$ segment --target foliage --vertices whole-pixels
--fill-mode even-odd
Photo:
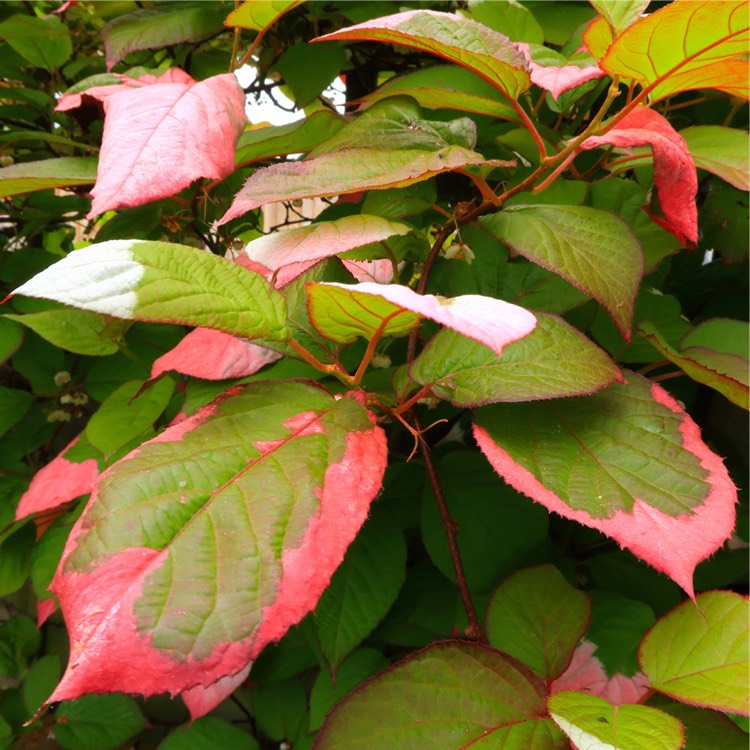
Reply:
[[[747,470],[742,412],[747,408],[747,13],[741,0],[548,2],[342,3],[256,0],[241,5],[210,3],[7,2],[0,6],[2,281],[7,295],[0,320],[1,510],[0,747],[53,735],[63,748],[162,747],[453,748],[473,743],[502,748],[735,748],[747,744],[747,501],[734,485]],[[281,126],[245,122],[245,96],[274,96],[282,90],[304,109],[298,122]],[[347,115],[334,110],[325,88],[339,74],[347,89]],[[264,229],[264,206],[286,204],[285,226]],[[326,208],[308,224],[298,201],[321,197]],[[243,91],[232,72],[245,65],[258,73]]]

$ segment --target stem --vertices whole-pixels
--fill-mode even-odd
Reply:
[[[234,28],[233,42],[230,61],[229,72],[231,73],[240,66],[237,63],[237,56],[239,52],[239,47],[241,35],[241,27],[238,26]],[[236,11],[240,5],[239,0],[235,0],[234,5]]]
[[[484,179],[484,178],[479,175],[474,174],[464,169],[456,169],[455,172],[465,175],[472,181],[479,191],[482,197],[485,201],[489,200],[491,202],[500,207],[499,200],[497,196]]]
[[[307,349],[294,339],[290,339],[287,343],[294,349],[307,364],[322,372],[333,375],[346,385],[350,387],[354,385],[352,377],[337,363],[331,364],[325,364],[321,362],[310,352]]]
[[[457,527],[450,514],[434,463],[431,449],[422,433],[422,426],[416,408],[412,413],[414,426],[417,432],[420,450],[422,455],[445,531],[460,593],[469,624],[465,634],[469,639],[487,642],[479,621],[469,591],[457,543]]]
[[[396,317],[405,311],[398,309],[383,319],[368,343],[367,349],[355,374],[352,379],[353,385],[359,385],[364,374],[374,355],[376,346],[383,334],[389,322]]]
[[[542,182],[531,190],[532,194],[535,194],[541,192],[545,189],[565,170],[575,157],[576,153],[570,153]]]
[[[545,145],[541,136],[535,127],[533,123],[525,111],[517,101],[510,99],[508,100],[513,108],[518,114],[521,119],[524,126],[530,133],[536,145],[540,155],[540,160],[543,161],[548,158]]]

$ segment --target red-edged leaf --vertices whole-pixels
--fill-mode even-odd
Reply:
[[[701,88],[715,88],[742,98],[748,98],[748,68],[746,60],[740,58],[747,54],[749,31],[747,5],[744,0],[701,1],[678,0],[631,24],[609,47],[599,61],[602,69],[611,76],[617,75],[634,80],[642,86],[652,102],[682,91]]]
[[[544,66],[534,62],[529,51],[529,45],[524,43],[515,43],[524,55],[529,66],[532,83],[552,93],[555,100],[564,92],[589,81],[603,77],[605,73],[597,66],[580,67],[575,65],[557,66]]]
[[[325,154],[300,162],[287,162],[260,169],[250,176],[236,196],[230,208],[217,224],[223,224],[249,211],[269,203],[304,198],[351,194],[364,190],[406,186],[429,178],[437,174],[473,165],[489,164],[501,167],[514,166],[515,162],[488,160],[476,152],[457,146],[450,146],[436,151],[427,151],[415,149],[390,150],[377,148],[351,148]]]
[[[703,126],[691,126],[680,131],[680,135],[684,138],[696,166],[717,175],[738,189],[746,191],[750,191],[750,138],[745,130],[733,129],[716,125],[707,125]]]
[[[426,317],[484,344],[500,356],[504,346],[529,334],[535,328],[536,320],[532,314],[523,308],[500,300],[479,295],[465,295],[453,298],[439,298],[432,295],[421,295],[402,285],[377,284],[365,282],[354,286],[336,283],[308,284],[309,301],[308,305],[312,323],[323,335],[341,343],[349,343],[359,336],[371,339],[379,329],[385,335],[403,335],[417,325],[420,317]]]
[[[594,655],[597,648],[593,643],[583,640],[574,652],[571,662],[565,672],[551,684],[551,694],[569,690],[582,691],[603,698],[615,705],[639,703],[649,689],[649,680],[643,673],[636,673],[631,677],[621,674],[616,674],[608,677],[600,660]]]
[[[244,3],[229,14],[225,22],[226,26],[241,27],[256,31],[263,31],[271,26],[285,13],[302,3],[305,0],[251,0]]]
[[[71,638],[71,656],[65,675],[49,700],[67,700],[86,693],[116,691],[149,694],[188,691],[195,714],[211,709],[267,644],[278,639],[314,607],[368,513],[370,502],[380,488],[386,460],[385,436],[355,396],[336,398],[311,382],[258,382],[235,389],[131,453],[103,474],[84,513],[73,528],[51,588],[60,601]]]
[[[383,240],[395,235],[403,235],[412,231],[412,227],[406,224],[392,221],[376,216],[357,214],[333,221],[316,223],[308,226],[284,230],[258,238],[247,245],[245,251],[249,258],[273,271],[289,264],[323,259],[352,249]]]
[[[58,608],[58,603],[56,598],[52,597],[37,602],[36,606],[37,620],[37,627],[40,628],[46,621]]]
[[[245,126],[244,94],[233,74],[218,75],[198,83],[180,70],[181,75],[172,74],[171,79],[146,77],[127,85],[89,89],[83,95],[95,97],[104,103],[105,123],[96,184],[92,192],[94,198],[89,217],[113,209],[138,206],[173,195],[200,177],[222,179],[233,172],[235,164],[234,147]],[[69,109],[72,103],[63,97],[57,109]]]
[[[361,261],[342,259],[343,266],[353,275],[358,282],[369,282],[379,284],[389,284],[393,281],[394,275],[394,270],[393,263],[387,259],[378,259],[370,261]]]
[[[83,460],[71,461],[71,455],[79,442],[79,437],[75,437],[52,461],[37,472],[20,500],[16,510],[16,521],[35,513],[40,513],[54,509],[90,492],[99,474],[99,465],[95,456],[96,452],[87,442],[88,449],[78,450],[77,454],[83,454]]]
[[[434,54],[474,71],[494,86],[509,99],[516,100],[530,85],[529,73],[524,58],[508,37],[470,19],[447,13],[425,10],[412,10],[362,23],[318,38],[312,41],[345,40],[378,41],[411,47]]]
[[[684,140],[663,116],[648,108],[639,107],[626,116],[604,135],[590,137],[581,144],[581,148],[586,150],[608,145],[624,148],[647,145],[652,148],[654,161],[654,180],[663,218],[650,214],[656,223],[672,233],[686,246],[694,247],[698,237],[696,197],[697,189],[697,175],[695,166]]]
[[[633,23],[646,9],[649,4],[650,0],[590,0],[590,3],[607,22],[614,34],[618,35]]]
[[[153,363],[151,373],[152,378],[170,370],[189,376],[211,380],[246,377],[253,374],[266,365],[279,359],[283,355],[245,340],[213,329],[197,328],[185,336],[176,347],[160,357]]]
[[[720,458],[701,441],[699,428],[666,390],[633,373],[626,373],[629,383],[614,385],[590,397],[526,404],[499,404],[476,411],[475,437],[493,467],[510,485],[556,513],[602,532],[678,583],[692,597],[694,567],[715,552],[731,534],[735,518],[736,490]]]

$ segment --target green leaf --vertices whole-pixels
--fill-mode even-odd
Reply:
[[[750,648],[748,625],[750,612],[747,598],[729,591],[716,591],[697,595],[695,602],[684,602],[658,621],[644,639],[639,653],[641,667],[656,690],[689,704],[747,715],[750,708],[750,666],[747,661]]]
[[[576,745],[579,750],[665,750],[681,750],[684,743],[683,727],[678,720],[659,710],[642,705],[628,705],[616,706],[597,696],[571,691],[564,691],[549,697],[547,704],[551,717]]]
[[[249,211],[269,203],[306,198],[348,194],[368,189],[379,189],[404,186],[428,179],[435,175],[473,165],[491,164],[495,166],[510,166],[510,163],[487,160],[478,153],[456,146],[450,146],[437,151],[422,151],[414,149],[395,150],[360,148],[329,153],[301,162],[288,162],[260,169],[253,174],[237,194],[231,207],[218,223],[223,224]],[[352,170],[352,164],[356,164],[358,169]]]
[[[548,314],[536,313],[537,325],[531,334],[507,346],[500,357],[487,347],[451,330],[443,330],[434,336],[412,365],[409,375],[421,385],[429,385],[434,393],[456,405],[468,407],[503,401],[526,401],[592,393],[611,384],[619,377],[618,369],[605,353],[584,335],[561,319]]]
[[[329,110],[319,110],[304,119],[284,125],[259,128],[245,131],[238,141],[235,154],[236,165],[241,166],[260,160],[293,153],[306,153],[334,135],[345,125],[344,118]]]
[[[223,748],[232,748],[232,750],[260,750],[257,742],[252,736],[222,719],[212,716],[205,716],[173,730],[158,746],[158,750],[219,750]]]
[[[745,409],[750,407],[749,391],[750,383],[748,376],[748,358],[725,350],[729,347],[722,346],[720,337],[722,333],[737,335],[735,343],[746,343],[748,335],[748,324],[740,321],[716,320],[704,323],[696,329],[706,327],[706,336],[701,336],[699,340],[709,346],[692,343],[689,334],[683,339],[681,350],[676,350],[667,343],[654,326],[647,322],[639,324],[639,332],[664,356],[679,367],[694,380],[708,386],[721,393],[732,402]]]
[[[666,390],[626,370],[627,383],[615,384],[591,396],[520,404],[495,404],[475,411],[475,437],[495,469],[508,483],[557,513],[606,534],[656,568],[666,573],[692,595],[693,568],[723,544],[733,529],[736,491],[721,460],[701,441],[698,428]]]
[[[743,0],[725,0],[720,3],[704,3],[682,2],[669,4],[632,24],[610,45],[599,62],[601,68],[611,77],[620,76],[634,80],[640,84],[653,102],[689,89],[715,88],[740,97],[747,97],[747,72],[745,60],[737,59],[746,54],[748,42],[748,24]],[[681,44],[675,46],[675,39],[681,40]]]
[[[389,610],[405,580],[406,548],[402,532],[396,525],[393,517],[377,514],[368,521],[347,552],[343,562],[332,578],[315,611],[314,624],[317,637],[322,653],[331,670],[335,673],[345,657],[357,647],[374,629]]]
[[[34,621],[24,615],[17,615],[5,621],[0,627],[0,677],[16,677],[26,670],[30,662],[40,649],[42,640],[41,634]]]
[[[686,743],[683,750],[743,750],[747,749],[748,737],[747,733],[736,726],[729,718],[717,712],[699,709],[684,704],[671,701],[662,696],[657,696],[649,700],[649,704],[673,716],[682,722],[685,730]]]
[[[96,182],[98,158],[94,157],[60,157],[41,161],[26,162],[0,168],[0,198],[52,188],[61,188],[82,185],[92,185]]]
[[[613,32],[616,38],[628,27],[643,13],[649,4],[649,0],[590,0],[591,4],[606,20]]]
[[[258,727],[262,733],[278,743],[295,739],[298,733],[303,727],[307,705],[307,699],[305,690],[299,680],[289,680],[289,681],[260,686],[252,690],[253,715]]]
[[[401,45],[437,55],[453,63],[466,67],[484,78],[510,100],[515,100],[530,87],[530,78],[524,57],[506,36],[472,20],[446,13],[424,10],[415,10],[372,20],[320,37],[313,41],[345,40],[377,41]]]
[[[73,49],[70,33],[59,17],[50,14],[44,17],[16,14],[0,23],[0,39],[3,39],[32,66],[52,70],[59,68],[70,59]]]
[[[379,748],[391,750],[411,750],[415,748],[439,748],[443,750],[457,750],[482,741],[489,734],[492,746],[529,750],[563,750],[568,743],[545,715],[543,687],[538,679],[509,657],[484,645],[444,641],[405,659],[389,670],[380,674],[342,700],[328,716],[318,736],[316,747],[320,750],[353,750]]]
[[[52,700],[106,690],[151,694],[163,692],[168,679],[171,690],[180,692],[243,673],[265,645],[276,640],[314,608],[365,519],[385,468],[385,436],[354,397],[335,398],[315,383],[295,381],[260,381],[237,387],[191,417],[179,422],[107,470],[68,540],[65,555],[51,588],[60,600],[69,630],[79,645]]]
[[[701,209],[701,225],[703,229],[702,246],[706,248],[715,248],[719,250],[722,261],[727,264],[735,264],[744,262],[750,253],[750,198],[747,192],[739,190],[724,182],[714,180],[709,183],[709,194]]]
[[[23,329],[21,325],[16,322],[9,319],[9,315],[0,316],[0,363],[2,363],[16,352],[20,346],[23,339]]]
[[[302,108],[313,102],[337,76],[346,62],[346,54],[342,46],[334,44],[325,44],[313,46],[306,43],[298,43],[286,48],[274,65],[274,69],[280,73],[294,95],[296,107]]]
[[[633,314],[635,297],[640,283],[643,270],[643,259],[640,245],[628,226],[615,215],[585,206],[512,206],[498,213],[483,218],[479,221],[488,231],[515,251],[537,264],[558,274],[596,300],[605,308],[624,336],[628,337]]]
[[[410,96],[418,102],[421,107],[435,109],[449,109],[494,117],[500,119],[520,122],[518,115],[510,106],[503,102],[502,97],[493,86],[471,71],[455,65],[441,65],[414,71],[391,79],[374,91],[361,99],[362,103],[374,103],[391,96],[402,95]]]
[[[447,504],[453,519],[458,527],[457,541],[469,588],[474,592],[486,592],[518,567],[532,550],[540,544],[547,534],[548,518],[542,509],[530,503],[511,488],[498,482],[496,477],[479,454],[466,451],[457,451],[447,455],[438,463],[438,472]],[[443,525],[431,490],[426,486],[423,496],[421,518],[422,538],[432,561],[447,578],[455,582],[455,572]]]
[[[92,356],[101,356],[111,354],[119,350],[119,344],[130,324],[121,320],[84,310],[63,307],[35,313],[28,313],[24,315],[9,315],[5,317],[27,326],[52,344],[75,353]]]
[[[0,436],[6,433],[10,428],[21,420],[28,411],[34,399],[32,395],[26,391],[13,388],[8,388],[0,386]]]
[[[321,670],[316,679],[310,694],[310,732],[319,729],[327,715],[337,702],[343,698],[353,689],[365,680],[388,666],[388,661],[380,652],[373,649],[360,649],[349,655],[332,674],[327,670]]]
[[[55,654],[47,654],[34,663],[24,679],[22,687],[22,696],[24,705],[28,712],[29,716],[33,716],[38,709],[42,706],[54,690],[61,673],[60,657]]]
[[[138,733],[145,725],[145,721],[139,709],[133,700],[125,696],[117,694],[106,694],[102,695],[87,695],[74,701],[63,703],[55,712],[54,735],[64,750],[113,750]]]
[[[285,13],[302,3],[305,0],[253,0],[253,2],[246,2],[229,14],[226,19],[226,25],[242,27],[256,31],[263,31],[271,26]]]
[[[31,560],[35,537],[33,524],[25,524],[3,541],[0,547],[0,596],[6,596],[20,589],[28,577],[31,567]]]
[[[609,591],[594,590],[590,592],[593,605],[591,621],[585,638],[596,645],[596,656],[601,662],[608,676],[619,674],[631,676],[638,670],[637,654],[638,648],[645,633],[655,620],[654,614],[650,607],[641,601],[629,598]]]
[[[181,43],[200,41],[224,29],[223,21],[228,10],[222,4],[182,2],[162,2],[151,8],[140,8],[134,12],[116,16],[105,25],[100,32],[104,42],[108,70],[134,50],[156,49]]]
[[[481,23],[509,37],[511,41],[529,43],[540,44],[544,43],[544,32],[529,9],[515,0],[505,0],[505,2],[497,2],[493,0],[469,0],[468,9],[472,18]]]
[[[107,458],[131,441],[150,429],[169,403],[174,387],[174,382],[167,377],[153,383],[139,394],[143,387],[142,381],[130,381],[123,384],[105,400],[86,426],[85,434],[89,442]]]
[[[497,296],[532,310],[561,314],[588,301],[588,297],[560,276],[522,258],[517,258],[507,264]]]
[[[250,339],[261,337],[284,340],[289,332],[285,325],[286,311],[283,298],[263,277],[207,252],[183,245],[137,240],[111,240],[73,252],[15,290],[15,294],[51,299],[83,309],[125,319],[174,323],[212,328]]]
[[[391,220],[407,218],[425,213],[435,202],[437,196],[436,183],[432,180],[413,184],[407,187],[372,191],[368,192],[361,207],[362,214],[369,214],[379,216]],[[393,252],[394,256],[399,260],[403,259],[404,255]],[[382,251],[378,257],[388,257]],[[410,238],[410,244],[414,243],[414,238]]]
[[[679,132],[685,140],[696,167],[706,170],[720,177],[738,189],[746,191],[750,190],[750,180],[748,176],[750,169],[750,148],[747,131],[712,125],[687,127]]]
[[[548,684],[562,674],[569,664],[576,646],[586,631],[591,610],[590,600],[587,595],[571,586],[558,570],[549,564],[518,571],[504,581],[493,593],[487,608],[486,631],[491,645],[517,658]]]
[[[370,106],[360,115],[313,151],[311,157],[353,148],[384,149],[395,151],[404,150],[413,150],[425,152],[437,151],[452,146],[471,149],[476,145],[476,124],[469,118],[461,118],[447,122],[425,120],[416,101],[409,96],[402,95],[389,97]]]

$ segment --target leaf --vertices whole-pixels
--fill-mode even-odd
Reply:
[[[731,533],[734,526],[736,491],[720,458],[701,441],[698,427],[664,389],[633,373],[626,373],[627,384],[616,384],[592,396],[551,402],[494,405],[477,410],[474,435],[495,470],[511,485],[560,515],[602,532],[678,583],[690,596],[693,592],[692,577],[695,566],[719,548]]]
[[[219,718],[211,716],[205,716],[173,730],[158,746],[158,750],[213,750],[230,747],[234,750],[259,750],[259,746],[253,737],[230,723]]]
[[[578,692],[561,692],[549,698],[547,704],[551,717],[568,736],[579,750],[657,750],[680,750],[684,745],[684,733],[681,723],[673,717],[654,708],[638,705],[614,706],[602,698]]]
[[[649,4],[650,0],[590,0],[591,5],[595,8],[600,15],[603,16],[610,27],[615,37],[619,36],[622,32],[634,23],[644,12]]]
[[[129,320],[138,320],[209,327],[249,339],[261,336],[282,340],[289,335],[285,325],[286,310],[283,299],[262,277],[214,255],[192,247],[161,242],[137,240],[110,240],[75,251],[43,271],[15,290],[14,294],[50,299],[82,309]]]
[[[210,380],[217,380],[246,377],[255,373],[265,366],[281,358],[281,354],[223,332],[207,328],[197,328],[185,336],[176,347],[154,361],[151,371],[151,378],[155,378],[168,371],[172,370],[188,376]]]
[[[393,336],[404,335],[418,324],[421,316],[426,317],[482,343],[489,347],[499,356],[506,345],[525,336],[533,330],[536,320],[531,313],[520,307],[495,299],[478,295],[465,295],[453,298],[439,298],[432,295],[420,295],[406,286],[366,283],[347,285],[335,283],[313,284],[308,286],[310,319],[318,331],[331,340],[341,343],[350,343],[360,336],[370,340],[377,334]]]
[[[531,11],[516,0],[508,0],[502,3],[498,3],[493,0],[469,0],[468,9],[472,17],[477,21],[507,36],[514,42],[525,42],[541,44],[544,42],[544,32],[534,17]]]
[[[575,647],[586,630],[591,610],[590,600],[586,594],[572,587],[555,567],[547,564],[517,572],[504,581],[494,592],[488,605],[486,621],[487,636],[492,646],[517,658],[543,680],[548,683],[562,674],[570,663]]]
[[[166,407],[172,395],[174,384],[170,379],[163,379],[153,383],[144,391],[142,381],[129,381],[124,383],[105,399],[99,408],[91,417],[85,429],[86,438],[93,447],[109,458],[132,440],[141,436],[150,429]]]
[[[450,146],[437,151],[371,149],[367,148],[349,149],[326,154],[301,162],[287,162],[260,169],[250,176],[236,196],[230,208],[217,224],[221,225],[249,211],[269,203],[304,198],[349,194],[364,190],[406,186],[444,172],[459,169],[471,165],[490,164],[496,166],[510,166],[509,162],[487,160],[479,154],[457,146]],[[357,169],[352,171],[352,164],[357,164]]]
[[[169,3],[162,3],[152,8],[140,8],[133,12],[118,16],[107,22],[100,32],[104,43],[108,71],[132,51],[147,49],[156,49],[181,43],[201,41],[224,29],[223,23],[227,10],[221,5],[179,2]]]
[[[748,369],[748,359],[715,347],[688,345],[683,344],[683,348],[676,350],[668,344],[653,325],[645,321],[639,325],[639,331],[660,353],[679,367],[694,380],[709,386],[723,395],[732,402],[745,409],[750,409]],[[748,333],[747,324],[739,321],[730,321],[736,325],[731,327],[739,336],[738,341]],[[731,322],[714,320],[717,325]]]
[[[60,506],[90,492],[99,473],[99,467],[95,451],[84,437],[79,446],[81,435],[71,441],[52,461],[36,472],[28,488],[21,498],[16,510],[15,520],[20,520],[34,513],[42,513]]]
[[[89,695],[70,703],[65,703],[56,710],[55,717],[54,735],[64,750],[114,750],[139,732],[146,725],[142,713],[132,699],[122,695]]]
[[[421,748],[459,749],[481,742],[485,736],[493,746],[534,750],[563,750],[566,746],[562,737],[545,714],[543,688],[539,680],[508,656],[480,644],[453,642],[435,644],[403,660],[389,670],[381,673],[344,698],[328,716],[317,738],[316,747],[322,750],[387,748],[394,750]]]
[[[694,164],[684,140],[672,127],[666,119],[653,110],[640,106],[628,114],[604,135],[589,137],[580,145],[581,149],[587,150],[607,145],[612,145],[623,148],[648,145],[652,148],[654,161],[654,181],[663,217],[659,217],[648,211],[655,222],[672,233],[686,246],[694,247],[698,239],[697,212],[695,201],[697,190],[697,176]]]
[[[523,401],[589,394],[607,386],[620,377],[618,369],[605,353],[584,335],[558,317],[536,312],[537,325],[529,335],[506,346],[500,359],[492,350],[453,331],[444,330],[435,335],[416,359],[410,370],[410,376],[420,384],[429,386],[436,395],[458,406],[470,407],[501,401]]]
[[[128,326],[120,320],[83,310],[72,308],[62,308],[21,315],[6,315],[5,317],[19,322],[30,328],[52,344],[75,353],[92,356],[100,356],[116,353],[119,349],[119,344]]]
[[[648,675],[653,688],[685,703],[745,715],[750,714],[750,680],[748,619],[749,611],[747,598],[730,591],[713,591],[698,595],[695,601],[684,602],[659,620],[644,638],[639,655],[641,669]]]
[[[210,710],[245,678],[250,664],[267,644],[277,640],[314,607],[368,513],[370,502],[379,489],[387,455],[384,434],[354,397],[335,398],[315,384],[295,381],[261,381],[237,388],[145,444],[106,471],[69,538],[60,568],[51,587],[60,600],[72,642],[70,663],[51,700],[66,700],[85,693],[117,690],[145,694],[185,692],[193,717]]]
[[[548,532],[548,518],[542,509],[528,502],[509,487],[498,486],[497,478],[478,452],[454,451],[440,460],[438,470],[446,501],[452,518],[458,527],[457,543],[469,587],[472,592],[482,593],[491,590],[498,582],[518,568],[546,537]],[[442,522],[433,493],[425,486],[422,499],[421,518],[422,539],[432,561],[447,579],[455,582],[455,567]]]
[[[436,109],[455,109],[465,112],[486,115],[500,119],[520,122],[517,113],[501,100],[501,96],[493,86],[471,71],[454,65],[441,65],[418,70],[390,79],[376,90],[361,99],[361,103],[374,103],[390,96],[407,95],[415,99],[421,107]]]
[[[271,26],[285,13],[299,5],[305,0],[249,0],[233,11],[228,15],[225,22],[227,26],[241,27],[256,31],[262,32]]]
[[[315,611],[314,628],[323,657],[334,675],[343,661],[375,628],[389,610],[404,582],[406,565],[406,545],[401,530],[394,524],[395,519],[381,514],[369,520],[349,549],[341,565],[334,574],[328,587],[321,597]]]
[[[640,245],[630,229],[621,219],[613,214],[584,206],[519,206],[515,205],[479,220],[488,232],[512,249],[537,264],[558,274],[596,300],[605,308],[625,338],[629,338],[635,299],[640,284],[643,268],[643,259]]]
[[[339,254],[348,250],[384,240],[395,235],[404,235],[414,230],[409,225],[366,214],[357,214],[332,221],[323,221],[307,226],[283,230],[251,241],[244,250],[250,259],[274,271],[289,264],[317,260]]]
[[[680,720],[684,726],[686,737],[685,750],[703,750],[707,748],[714,750],[746,750],[748,737],[747,732],[743,731],[726,716],[716,712],[695,708],[681,703],[651,698],[649,703]]]
[[[96,181],[97,159],[93,157],[61,157],[39,161],[25,162],[0,168],[0,198],[53,188],[60,188],[92,184]]]
[[[718,89],[739,97],[747,98],[747,67],[744,60],[736,59],[746,54],[748,42],[748,27],[745,3],[741,0],[733,0],[693,2],[682,0],[670,4],[635,22],[613,42],[599,62],[601,68],[612,77],[617,75],[633,79],[640,84],[652,103],[682,91],[704,88]],[[674,40],[682,41],[678,46]]]
[[[182,71],[174,70],[159,78],[144,76],[137,81],[124,80],[128,85],[110,86],[88,89],[85,93],[104,102],[105,122],[96,184],[92,192],[94,198],[88,218],[113,209],[139,206],[176,194],[198,178],[222,179],[232,173],[235,167],[234,147],[245,126],[244,94],[233,74],[220,75],[198,82]],[[69,109],[71,105],[64,95],[56,109]]]
[[[598,79],[606,75],[597,65],[582,67],[575,65],[566,65],[560,66],[539,64],[532,59],[529,44],[517,43],[518,47],[527,59],[532,83],[550,92],[556,100],[565,92],[589,81]]]
[[[338,75],[348,60],[342,46],[334,44],[324,44],[313,46],[306,43],[298,43],[287,47],[275,63],[274,70],[281,74],[285,83],[291,90],[294,96],[296,106],[301,109],[314,101]]]
[[[595,654],[598,646],[584,639],[574,651],[570,664],[564,673],[554,681],[551,687],[551,694],[572,690],[582,691],[606,700],[616,706],[641,702],[650,690],[649,679],[641,673],[637,673],[630,677],[619,673],[608,676],[601,661]]]
[[[26,391],[14,388],[9,388],[0,386],[0,435],[6,433],[9,429],[23,418],[31,406],[34,400],[32,395]]]
[[[413,10],[367,21],[317,38],[313,41],[347,40],[376,41],[401,45],[437,55],[477,73],[495,87],[507,98],[514,101],[530,87],[529,74],[523,57],[506,36],[472,20],[446,13],[426,10]]]
[[[34,67],[54,70],[64,65],[71,58],[73,47],[70,32],[58,17],[51,15],[40,17],[32,15],[15,14],[0,23],[0,39],[4,39],[10,47]]]
[[[241,166],[257,161],[294,153],[306,153],[335,134],[345,123],[344,118],[328,109],[318,111],[301,120],[284,125],[258,128],[244,131],[237,142],[235,158],[236,166]]]
[[[746,191],[750,190],[750,154],[747,131],[712,125],[687,127],[680,131],[680,135],[685,141],[696,167],[706,170],[720,177],[738,189]]]
[[[0,316],[0,363],[4,362],[10,357],[17,352],[24,338],[23,329],[19,324],[14,321],[8,319],[8,315]]]

